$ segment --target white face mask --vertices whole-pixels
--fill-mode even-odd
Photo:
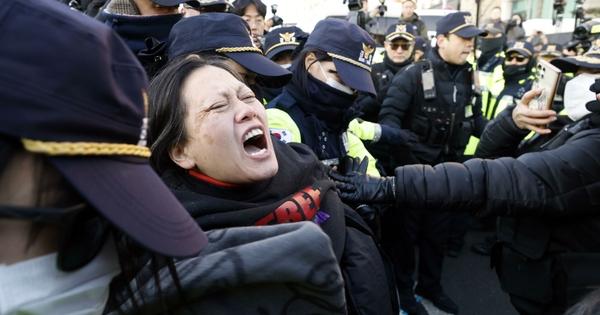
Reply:
[[[600,77],[600,74],[593,74],[583,73],[566,82],[564,96],[564,104],[568,117],[574,121],[579,119],[590,113],[585,106],[587,103],[596,99],[596,94],[589,90],[590,86],[594,83],[596,79]]]
[[[100,253],[88,264],[73,272],[63,272],[56,268],[57,253],[55,253],[30,259],[7,266],[0,264],[0,283],[3,287],[0,291],[0,314],[75,314],[98,315],[102,314],[109,295],[109,285],[112,280],[120,271],[117,254],[113,241],[109,240]]]
[[[354,94],[354,91],[349,87],[343,84],[328,76],[322,67],[320,62],[318,62],[318,65],[323,75],[326,79],[326,84],[335,89],[350,95]]]

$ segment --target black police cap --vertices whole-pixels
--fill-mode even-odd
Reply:
[[[376,94],[375,88],[370,74],[372,61],[375,52],[376,44],[372,37],[364,30],[355,24],[350,23],[342,19],[328,18],[317,23],[313,31],[305,44],[305,48],[316,48],[327,53],[332,58],[338,72],[343,82],[349,86],[359,91]]]
[[[469,12],[460,12],[460,11],[449,14],[437,21],[436,26],[436,30],[437,34],[455,34],[461,37],[466,38],[472,38],[478,36],[486,36],[487,34],[485,31],[478,28],[473,24],[473,18]]]
[[[309,34],[305,32],[301,29],[295,26],[288,27],[282,27],[272,30],[265,35],[264,51],[267,58],[272,59],[278,54],[284,51],[293,51],[304,41],[308,38]]]
[[[284,83],[291,78],[291,73],[264,56],[261,50],[254,45],[248,24],[239,16],[228,13],[203,13],[203,14],[183,19],[174,25],[169,35],[168,57],[171,59],[190,54],[210,51],[222,54],[232,59],[249,70],[263,77],[274,78]]]

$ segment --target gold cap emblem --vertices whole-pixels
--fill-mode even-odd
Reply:
[[[515,42],[514,47],[516,49],[525,49],[525,43],[520,41],[519,42]]]
[[[280,43],[289,43],[296,42],[295,36],[295,32],[287,32],[285,33],[281,33],[279,34],[280,38]]]
[[[464,18],[464,23],[467,24],[473,24],[472,20],[473,22],[473,20],[471,15],[465,15],[463,16]]]
[[[401,32],[405,33],[407,32],[406,27],[406,25],[404,24],[398,24],[395,31],[397,32]]]

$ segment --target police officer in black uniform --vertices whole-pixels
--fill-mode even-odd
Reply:
[[[466,60],[473,49],[474,37],[486,33],[472,24],[471,14],[464,12],[456,12],[446,16],[437,22],[437,47],[430,52],[425,61],[410,66],[395,76],[383,102],[379,117],[380,123],[409,130],[418,136],[419,142],[411,146],[411,151],[405,161],[397,161],[397,165],[420,163],[425,164],[434,164],[445,161],[459,161],[470,136],[474,135],[479,136],[485,127],[486,121],[482,116],[480,108],[472,107],[472,67]],[[412,295],[413,280],[412,276],[415,266],[414,246],[418,244],[420,254],[418,284],[415,292],[429,299],[441,310],[451,313],[458,313],[458,307],[443,291],[440,282],[442,266],[450,216],[445,214],[433,214],[407,210],[404,220],[405,227],[400,229],[399,239],[406,247],[398,273],[398,282],[404,307],[412,308],[408,312],[415,311],[418,306]]]
[[[361,106],[362,118],[368,121],[377,121],[381,103],[385,97],[388,88],[395,74],[403,68],[413,62],[415,43],[415,31],[413,25],[403,23],[402,24],[392,25],[387,30],[384,43],[385,52],[383,62],[372,65],[371,75],[373,79],[377,93],[377,97],[364,94],[360,96],[358,102]]]
[[[288,26],[274,29],[265,35],[265,43],[263,46],[263,51],[265,56],[285,69],[289,70],[295,58],[302,49],[309,35],[297,26]],[[268,101],[272,100],[280,94],[282,90],[282,87],[274,88],[269,88],[263,87],[263,97]]]

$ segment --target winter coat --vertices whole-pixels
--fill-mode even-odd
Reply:
[[[124,287],[111,284],[111,294],[105,314],[163,314],[163,306],[167,304],[171,314],[346,314],[342,277],[328,237],[315,224],[305,222],[269,226],[228,228],[206,231],[209,243],[197,257],[175,261],[175,266],[183,294],[179,293],[167,267],[157,270],[160,281],[160,290],[156,285],[151,266],[147,265],[137,274],[136,281],[130,282],[138,308],[134,307],[133,300]]]
[[[428,55],[428,61],[420,62],[407,67],[395,75],[384,99],[379,116],[380,123],[395,127],[409,130],[419,136],[419,143],[412,146],[411,152],[417,160],[411,163],[417,163],[433,164],[442,161],[453,161],[460,158],[471,135],[479,136],[483,130],[487,121],[483,118],[480,107],[472,105],[472,69],[470,64],[458,66],[446,63],[434,48]],[[425,100],[422,82],[422,67],[429,67],[429,61],[433,69],[436,95],[433,99]]]

